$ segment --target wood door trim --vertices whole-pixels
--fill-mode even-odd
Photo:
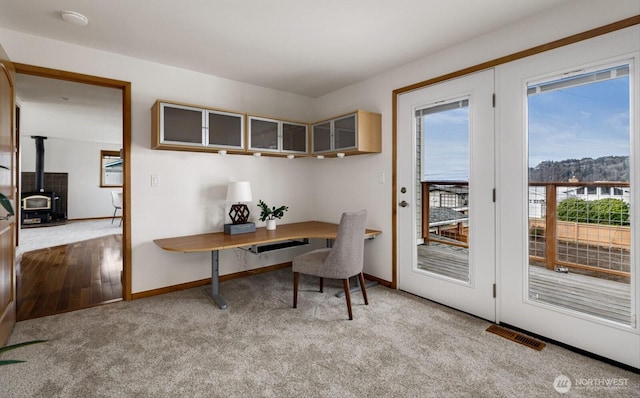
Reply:
[[[16,73],[56,79],[118,89],[122,90],[122,106],[124,170],[123,181],[123,233],[123,300],[132,300],[131,261],[131,228],[129,220],[131,220],[131,194],[130,190],[131,172],[131,82],[60,70],[19,63],[13,63]]]

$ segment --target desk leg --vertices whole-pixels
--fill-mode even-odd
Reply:
[[[211,252],[212,256],[212,260],[211,264],[212,272],[211,271],[212,277],[211,286],[206,289],[207,293],[211,296],[215,303],[222,309],[227,309],[227,302],[223,299],[219,293],[219,250],[214,250]]]

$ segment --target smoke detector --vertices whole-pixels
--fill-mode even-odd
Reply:
[[[63,20],[73,25],[80,26],[87,26],[89,21],[87,17],[77,12],[73,11],[62,11],[61,14]]]

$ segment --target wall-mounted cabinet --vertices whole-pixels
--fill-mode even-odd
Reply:
[[[307,124],[281,120],[249,115],[247,118],[248,132],[248,151],[273,154],[285,154],[304,155],[308,154],[308,139]]]
[[[312,125],[312,153],[315,155],[334,155],[338,153],[343,153],[347,155],[369,153],[381,153],[381,115],[379,114],[359,110],[352,113],[317,122]]]
[[[310,124],[284,120],[236,112],[161,100],[157,100],[152,107],[152,134],[151,149],[215,152],[223,151],[238,154],[254,154],[259,153],[274,156],[306,156],[310,155],[339,156],[381,152],[381,115],[360,110]]]
[[[160,149],[197,151],[211,151],[226,150],[230,152],[244,152],[244,114],[221,110],[163,101],[156,101],[152,108],[152,149]]]

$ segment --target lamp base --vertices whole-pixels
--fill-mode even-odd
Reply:
[[[232,235],[237,234],[248,233],[255,232],[256,226],[255,228],[255,223],[251,222],[239,224],[224,224],[224,233]]]

